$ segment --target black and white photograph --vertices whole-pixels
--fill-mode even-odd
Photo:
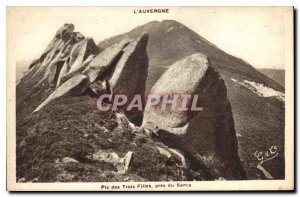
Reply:
[[[7,23],[7,148],[7,182],[9,191],[187,191],[260,190],[293,190],[294,184],[294,7],[67,7],[30,7],[7,7],[6,19]]]

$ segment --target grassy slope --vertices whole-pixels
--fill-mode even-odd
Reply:
[[[261,172],[257,170],[256,166],[258,162],[253,155],[256,151],[268,151],[268,148],[272,146],[279,146],[279,156],[271,161],[265,163],[263,166],[273,177],[280,179],[284,177],[284,132],[285,124],[284,126],[285,119],[284,115],[285,109],[282,103],[275,98],[268,98],[258,97],[257,95],[253,94],[247,89],[238,85],[230,80],[225,80],[227,85],[228,96],[233,107],[233,114],[235,122],[235,126],[237,133],[243,136],[238,138],[240,150],[240,155],[247,169],[249,175],[260,178],[264,178]]]
[[[163,147],[161,143],[154,141],[142,134],[134,134],[128,126],[122,125],[120,130],[114,114],[110,112],[100,112],[96,107],[96,100],[88,96],[80,97],[63,97],[56,100],[47,105],[43,110],[25,117],[17,123],[17,179],[25,177],[26,180],[31,180],[38,177],[38,181],[44,182],[57,181],[116,181],[133,180],[140,181],[147,180],[151,181],[170,180],[180,180],[184,177],[190,177],[189,173],[185,172],[180,168],[176,166],[177,158],[173,157],[169,159],[159,153],[155,146],[156,145]],[[95,162],[87,159],[87,156],[99,151],[100,150],[114,152],[123,157],[129,151],[133,151],[133,158],[130,165],[129,172],[125,175],[115,175],[116,168],[112,164],[101,162]],[[54,161],[65,157],[72,157],[80,163],[70,163],[58,165]],[[194,176],[189,178],[194,180]]]
[[[173,155],[170,159],[160,154],[156,146],[167,148],[165,145],[155,139],[149,137],[143,132],[133,132],[131,128],[125,123],[119,124],[113,112],[102,112],[97,109],[96,99],[89,96],[71,97],[62,97],[51,102],[39,111],[35,113],[26,113],[35,108],[37,103],[46,95],[48,91],[43,94],[43,86],[38,86],[33,90],[39,93],[38,95],[31,97],[23,91],[29,89],[34,82],[29,77],[23,79],[18,86],[17,96],[19,97],[16,128],[17,134],[17,161],[17,180],[24,179],[27,181],[46,182],[54,182],[58,181],[67,182],[86,182],[91,181],[95,182],[110,181],[146,181],[207,180],[217,179],[219,177],[213,173],[213,169],[200,168],[186,155],[186,161],[191,167],[187,169],[180,167],[182,164],[179,158]],[[100,150],[107,152],[114,152],[122,157],[129,151],[133,151],[133,157],[127,174],[122,175],[116,174],[117,168],[111,164],[103,162],[96,162],[88,159],[88,156]],[[75,159],[80,163],[56,163],[66,157],[70,157]],[[24,106],[23,98],[21,94],[27,98]]]

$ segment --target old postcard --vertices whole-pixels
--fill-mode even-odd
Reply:
[[[9,191],[199,191],[294,190],[294,68],[293,7],[7,7],[7,182]]]

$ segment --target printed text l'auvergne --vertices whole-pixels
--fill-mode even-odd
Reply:
[[[168,9],[134,9],[133,12],[135,14],[155,14],[160,13],[158,14],[170,13],[170,10]]]

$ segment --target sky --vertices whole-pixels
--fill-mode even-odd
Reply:
[[[154,20],[159,21],[169,19],[176,20],[193,30],[226,52],[237,57],[241,58],[249,63],[256,68],[261,68],[284,69],[286,48],[291,46],[292,28],[292,8],[282,7],[210,7],[169,7],[169,13],[159,14],[134,14],[133,10],[142,9],[150,9],[150,7],[41,7],[9,7],[7,13],[7,45],[13,47],[13,54],[8,54],[15,57],[17,62],[30,62],[39,57],[54,36],[57,29],[65,23],[73,23],[75,26],[75,31],[79,31],[86,37],[92,37],[96,43],[106,38],[123,33],[127,32],[138,26]]]

